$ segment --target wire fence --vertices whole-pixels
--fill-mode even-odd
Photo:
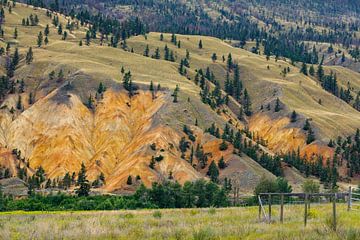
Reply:
[[[347,211],[356,210],[360,210],[360,190],[349,187],[349,192],[327,193],[261,193],[258,195],[259,211],[259,220],[270,223],[279,219],[282,224],[284,220],[284,208],[288,208],[292,205],[304,206],[304,224],[306,227],[307,224],[310,207],[314,205],[327,204],[331,203],[332,207],[332,225],[334,230],[336,230],[337,216],[337,203],[342,203],[347,205]],[[280,212],[279,216],[273,216],[272,207],[275,205],[280,206]]]
[[[355,188],[351,190],[350,201],[350,207],[353,211],[354,210],[360,211],[360,190],[359,188]]]

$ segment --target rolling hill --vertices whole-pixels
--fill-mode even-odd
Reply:
[[[10,170],[12,176],[17,176],[28,182],[38,171],[40,167],[44,169],[46,178],[52,185],[47,187],[62,187],[64,176],[76,174],[80,171],[82,163],[86,166],[89,180],[94,182],[104,176],[97,192],[131,193],[142,183],[149,187],[154,181],[175,180],[181,183],[209,177],[208,171],[212,161],[218,165],[222,157],[227,166],[220,170],[219,176],[221,180],[228,178],[240,185],[243,193],[251,193],[261,177],[275,178],[275,173],[261,160],[260,156],[278,156],[299,150],[301,156],[323,155],[324,159],[332,158],[335,149],[327,145],[332,138],[351,136],[360,126],[360,113],[344,101],[325,90],[316,78],[300,73],[300,66],[283,57],[277,58],[254,53],[236,47],[218,38],[206,36],[176,34],[176,46],[172,40],[174,35],[168,33],[152,32],[142,35],[131,36],[115,47],[111,47],[112,35],[86,38],[92,25],[62,14],[18,3],[10,9],[4,5],[5,16],[2,28],[4,35],[1,39],[1,46],[6,50],[1,57],[1,72],[6,74],[18,48],[19,61],[12,77],[8,79],[9,89],[2,98],[0,110],[0,166]],[[228,96],[227,104],[212,105],[202,99],[199,93],[205,90],[212,91],[211,99],[216,97],[214,91],[219,86],[220,98],[225,98],[229,53],[233,61],[232,66],[238,66],[243,88],[239,98]],[[337,71],[342,87],[348,80],[355,89],[359,86],[357,74],[349,69],[337,66],[326,66],[326,71]],[[303,178],[297,171],[288,167],[285,175],[295,187],[299,187]],[[196,75],[207,70],[213,77],[205,79],[205,88],[196,83]],[[250,97],[252,114],[243,115],[245,88]],[[308,143],[308,131],[303,129],[307,119],[310,123],[316,139]],[[38,44],[40,33],[49,25],[48,43]],[[245,147],[239,150],[233,138],[239,130]],[[36,15],[39,21],[34,26],[23,24],[22,20]],[[173,62],[165,59],[165,46],[174,56]],[[186,72],[179,73],[180,64],[187,60]],[[33,53],[33,61],[26,61],[31,46]],[[213,134],[209,129],[213,126],[219,127],[218,134]],[[131,71],[131,86],[124,84]],[[291,115],[294,110],[298,117],[292,122]],[[234,78],[235,70],[231,69],[228,78]],[[59,22],[55,27],[54,18],[58,17]],[[59,24],[64,28],[59,35]],[[40,183],[45,188],[45,180]],[[150,53],[144,54],[147,47]],[[72,24],[70,29],[64,27]],[[346,168],[345,162],[341,167]]]

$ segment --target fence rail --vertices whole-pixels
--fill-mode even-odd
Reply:
[[[284,217],[284,197],[298,197],[303,199],[303,201],[294,201],[304,205],[304,225],[307,225],[308,216],[308,212],[313,199],[318,199],[318,203],[321,203],[321,198],[329,198],[332,203],[332,225],[334,230],[336,230],[337,220],[336,206],[337,200],[342,199],[346,200],[347,205],[347,209],[349,212],[352,208],[352,206],[360,206],[360,191],[349,186],[349,192],[331,193],[261,193],[258,195],[259,205],[259,220],[261,220],[261,215],[263,214],[265,219],[270,223],[272,218],[272,205],[277,201],[280,205],[280,222],[283,223]],[[266,216],[265,205],[268,205],[268,213]],[[266,197],[268,201],[263,201],[261,197]],[[359,196],[359,198],[356,197]]]

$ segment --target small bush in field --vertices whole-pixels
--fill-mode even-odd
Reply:
[[[130,213],[126,213],[123,217],[126,219],[130,219],[134,218],[134,214]]]
[[[201,212],[197,209],[191,209],[190,211],[190,215],[194,216],[195,215],[199,214]]]
[[[156,211],[154,212],[153,213],[153,217],[159,219],[162,217],[162,213],[160,211]]]
[[[211,216],[212,215],[216,214],[216,209],[212,207],[210,208],[209,208],[208,212]]]

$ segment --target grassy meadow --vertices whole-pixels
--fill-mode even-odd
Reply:
[[[279,210],[278,206],[273,207],[274,222],[270,224],[258,220],[258,207],[252,207],[216,209],[212,208],[208,209],[148,210],[121,211],[53,212],[22,212],[0,213],[0,239],[197,239],[302,239],[360,239],[360,212],[355,210],[347,212],[345,205],[338,204],[338,232],[331,231],[331,205],[312,206],[309,215],[308,227],[303,226],[303,206],[285,206],[285,217],[284,224],[279,223]]]

